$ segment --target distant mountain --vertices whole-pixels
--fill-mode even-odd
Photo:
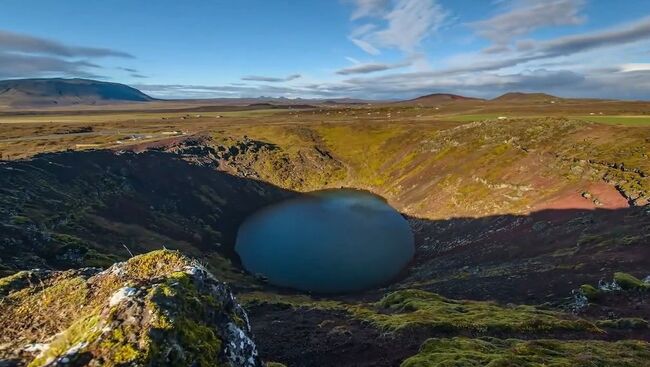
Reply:
[[[42,79],[20,79],[0,81],[0,106],[13,107],[35,107],[106,104],[124,102],[147,102],[155,99],[136,89],[123,84],[83,79],[44,78]]]
[[[521,103],[530,102],[545,102],[553,100],[562,100],[562,98],[547,94],[543,93],[532,93],[514,92],[510,92],[493,99],[490,101],[499,102],[523,102]]]
[[[412,104],[427,105],[433,105],[454,102],[480,101],[482,101],[482,99],[452,94],[444,93],[435,93],[431,94],[422,96],[409,100],[401,102],[402,103]]]

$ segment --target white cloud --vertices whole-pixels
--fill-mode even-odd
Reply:
[[[272,83],[281,82],[286,82],[301,78],[301,74],[294,74],[284,77],[279,77],[263,76],[251,75],[242,77],[241,79],[245,81],[269,82],[274,82]]]
[[[379,54],[381,48],[393,48],[408,53],[413,53],[420,46],[421,42],[439,29],[444,23],[448,17],[448,13],[434,0],[394,0],[391,7],[373,8],[376,10],[371,13],[363,12],[368,16],[372,16],[386,25],[380,26],[375,23],[367,23],[355,28],[350,35],[350,40],[365,51],[373,55]],[[362,8],[357,8],[354,14]]]
[[[412,62],[407,60],[403,62],[397,63],[355,63],[355,65],[338,70],[336,73],[340,75],[365,74],[376,72],[383,71],[405,67],[411,65]]]
[[[360,64],[361,62],[359,60],[352,57],[347,57],[346,55],[345,59],[354,64]]]
[[[623,72],[631,72],[646,71],[650,71],[650,63],[630,63],[628,64],[624,64],[620,66],[620,71]]]
[[[371,55],[377,55],[381,54],[381,51],[368,42],[362,39],[350,38],[350,41],[367,53]]]
[[[504,45],[517,38],[528,34],[537,29],[551,26],[574,25],[581,24],[586,19],[581,14],[586,0],[511,0],[506,2],[506,11],[488,19],[469,24],[481,36],[490,40],[498,45]]]
[[[422,40],[440,28],[447,17],[447,12],[436,2],[432,0],[401,0],[396,3],[395,8],[384,17],[388,22],[388,28],[377,32],[375,36],[379,44],[388,47],[394,47],[406,52],[414,52],[417,46],[419,46]]]
[[[356,8],[351,17],[352,20],[370,16],[374,16],[379,15],[389,6],[390,0],[354,0]]]

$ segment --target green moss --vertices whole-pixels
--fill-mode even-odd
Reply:
[[[51,343],[45,352],[30,363],[29,367],[43,366],[48,364],[53,359],[62,356],[73,347],[83,344],[89,344],[95,341],[102,332],[98,327],[100,317],[97,315],[91,315],[75,322]]]
[[[621,272],[614,273],[614,280],[622,289],[627,290],[647,290],[649,286],[637,278],[629,274]]]
[[[219,337],[215,332],[215,326],[210,323],[215,312],[222,305],[210,295],[198,292],[189,275],[183,272],[176,272],[169,275],[169,280],[151,290],[150,303],[154,316],[153,326],[157,328],[154,344],[151,349],[150,362],[154,364],[160,363],[168,358],[173,358],[172,364],[183,365],[214,366],[222,349],[222,343]],[[167,351],[174,346],[167,345],[173,340],[183,347],[183,353],[179,354],[175,353],[169,354],[162,351]]]
[[[578,319],[562,313],[537,309],[536,307],[522,305],[510,307],[506,307],[490,302],[452,300],[422,290],[405,290],[388,294],[375,305],[381,312],[374,312],[360,311],[360,316],[369,320],[381,328],[397,330],[410,327],[424,327],[444,331],[456,331],[465,330],[477,332],[501,332],[544,333],[553,331],[570,330],[597,331],[596,326],[586,320]]]
[[[85,246],[85,242],[79,238],[75,236],[70,235],[61,233],[53,233],[52,235],[51,233],[52,240],[64,246],[69,245],[71,245],[75,247],[86,248]]]
[[[18,225],[28,224],[32,222],[30,218],[23,216],[15,215],[17,216],[13,216],[11,220],[13,224]]]
[[[267,292],[262,292],[256,291],[239,294],[237,295],[237,299],[241,304],[251,306],[251,305],[266,304],[285,305],[297,308],[326,309],[331,309],[335,310],[344,309],[348,306],[338,301],[315,299],[309,296],[293,294],[289,295],[283,295]]]
[[[213,366],[217,360],[222,348],[221,340],[214,332],[212,328],[188,318],[180,318],[174,321],[175,328],[180,340],[183,344],[184,348],[192,354],[199,366]]]
[[[597,301],[600,296],[600,292],[598,289],[591,285],[588,284],[584,284],[580,286],[580,292],[591,302]]]
[[[39,296],[39,306],[45,308],[49,307],[62,306],[68,307],[72,305],[77,307],[85,303],[88,290],[85,280],[80,277],[74,277],[57,281],[51,286],[43,290]]]
[[[595,341],[525,340],[509,339],[505,340],[492,338],[481,339],[453,338],[451,339],[429,339],[422,346],[418,354],[407,359],[402,363],[400,367],[432,367],[436,366],[479,367],[485,366],[496,367],[539,367],[543,366],[566,367],[589,367],[593,366],[622,367],[635,367],[646,365],[650,357],[650,344],[643,341],[625,341],[613,342]]]
[[[597,320],[596,325],[603,328],[622,329],[648,329],[649,325],[648,321],[640,318],[619,318],[621,319],[607,320]]]
[[[103,254],[93,249],[88,249],[88,251],[85,255],[83,260],[84,266],[91,267],[107,268],[118,260],[115,256],[111,255]]]
[[[106,362],[104,364],[117,365],[128,363],[132,363],[136,361],[143,362],[147,357],[143,350],[146,350],[150,344],[150,340],[146,338],[140,341],[140,345],[136,344],[137,332],[132,325],[122,323],[107,334],[102,335],[102,339],[99,345],[99,354],[101,354]]]
[[[265,367],[285,367],[287,366],[283,364],[278,362],[266,362],[265,365]]]
[[[245,304],[265,303],[284,304],[299,308],[312,308],[334,310],[347,312],[351,317],[370,323],[379,329],[395,331],[418,327],[427,328],[445,332],[457,332],[468,331],[482,333],[496,332],[547,333],[558,331],[600,331],[594,324],[565,313],[537,309],[532,306],[523,305],[510,307],[501,306],[491,302],[456,300],[448,299],[436,294],[420,290],[403,290],[388,294],[378,302],[369,305],[349,304],[327,300],[317,300],[304,296],[286,296],[267,294],[259,292],[244,294],[237,297]]]
[[[157,250],[141,255],[135,256],[126,263],[125,269],[130,277],[137,279],[150,280],[179,271],[190,264],[189,260],[178,251],[164,250]]]
[[[29,278],[31,274],[27,271],[21,271],[6,277],[0,278],[0,296],[4,296],[10,293],[17,285],[26,282]]]

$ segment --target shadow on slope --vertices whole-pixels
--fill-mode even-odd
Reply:
[[[91,151],[40,155],[32,160],[0,163],[0,271],[7,273],[22,269],[38,268],[64,268],[88,266],[103,266],[129,257],[128,249],[135,254],[166,247],[179,249],[189,255],[209,260],[218,253],[228,259],[236,260],[233,246],[237,228],[244,218],[261,207],[297,194],[263,182],[238,177],[187,162],[173,154],[150,151],[138,154],[130,152],[119,154],[108,151]]]
[[[604,209],[588,210],[579,209],[545,210],[525,215],[498,215],[479,218],[458,218],[434,221],[418,218],[409,218],[416,235],[416,255],[407,275],[394,286],[401,287],[416,287],[440,293],[450,297],[536,303],[555,300],[559,297],[566,297],[574,289],[585,283],[597,284],[600,279],[611,279],[614,272],[621,271],[629,272],[641,277],[647,276],[650,263],[650,207],[631,207],[626,209],[608,210]]]
[[[226,258],[238,268],[239,261],[234,251],[235,236],[240,223],[250,214],[262,207],[301,194],[261,181],[235,176],[216,170],[210,162],[188,162],[176,154],[153,151],[133,152],[90,151],[44,154],[29,160],[0,163],[0,272],[7,274],[17,270],[40,267],[63,268],[106,265],[129,257],[128,251],[140,253],[165,246],[179,249],[191,256],[202,258],[218,269]],[[524,215],[499,215],[480,218],[457,218],[438,220],[409,217],[416,239],[416,254],[411,266],[391,288],[420,288],[437,292],[450,297],[532,302],[550,301],[568,294],[580,284],[610,277],[614,271],[625,271],[644,277],[643,271],[650,268],[650,210],[638,207],[618,210],[547,210]],[[376,297],[376,292],[368,292],[367,297]]]

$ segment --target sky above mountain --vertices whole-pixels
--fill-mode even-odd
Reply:
[[[98,1],[3,0],[0,4],[0,79],[55,76],[92,78],[129,84],[157,97],[170,98],[249,97],[267,96],[332,98],[349,97],[372,99],[408,98],[436,92],[455,93],[480,97],[492,97],[507,91],[547,92],[562,96],[634,99],[650,99],[650,0],[365,0],[206,0],[184,1],[170,0],[142,1],[124,0]]]

